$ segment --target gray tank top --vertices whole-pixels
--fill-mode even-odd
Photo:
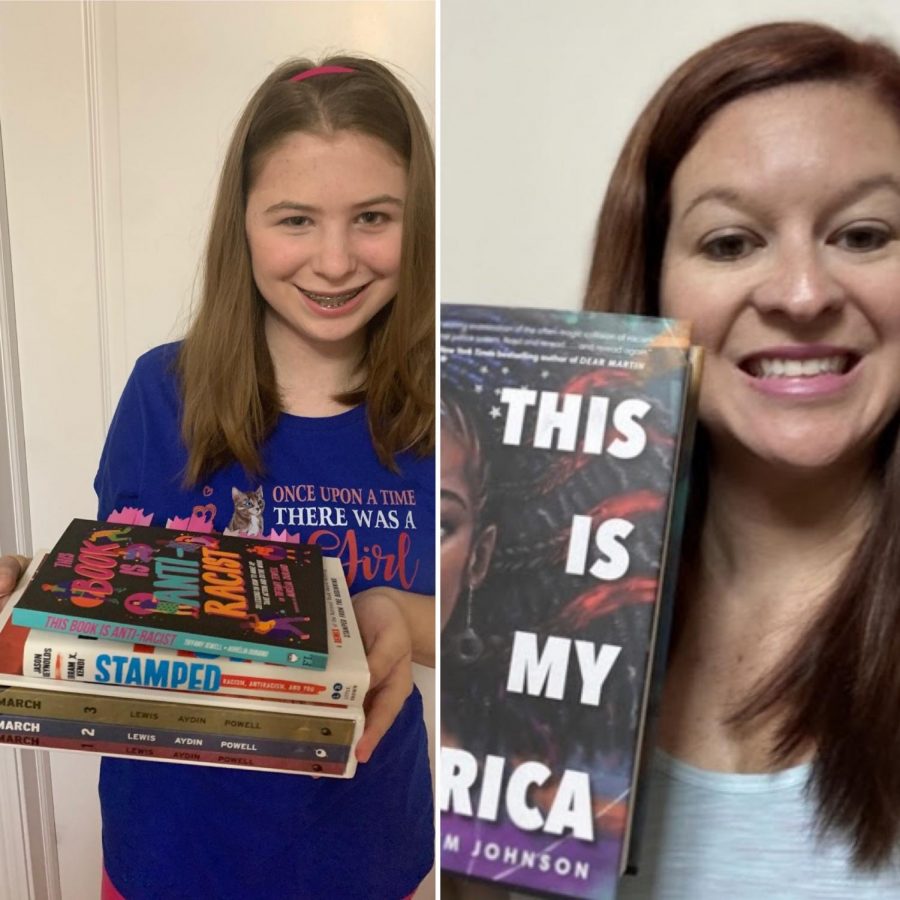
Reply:
[[[640,870],[638,876],[626,876],[620,884],[618,900],[865,900],[900,900],[900,870],[895,866],[873,873],[853,869],[848,846],[836,838],[821,838],[816,833],[814,805],[805,789],[811,767],[804,765],[769,774],[731,774],[700,770],[658,751],[651,770],[645,823],[640,845]]]

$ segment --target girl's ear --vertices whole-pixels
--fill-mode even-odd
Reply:
[[[490,565],[496,541],[497,533],[496,525],[492,524],[483,529],[474,542],[470,556],[468,571],[468,588],[477,589],[485,579]]]

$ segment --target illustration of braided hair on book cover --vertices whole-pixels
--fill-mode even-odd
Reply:
[[[488,753],[510,761],[540,760],[555,771],[576,768],[590,771],[597,829],[620,835],[641,707],[648,652],[647,639],[657,593],[666,508],[672,477],[677,410],[673,412],[668,372],[589,366],[548,366],[528,354],[472,355],[449,353],[442,357],[442,745],[463,748],[482,761]],[[646,404],[641,452],[625,460],[609,452],[586,452],[579,443],[571,453],[535,448],[528,418],[521,418],[516,441],[504,443],[514,414],[503,390],[525,387],[580,396],[585,407],[591,397],[607,398],[610,410],[626,399]],[[566,635],[619,649],[596,705],[577,702],[582,686],[578,665],[570,664],[559,703],[509,690],[510,662],[516,633]],[[626,520],[635,526],[627,538],[627,573],[605,580],[585,579],[572,558],[576,527],[592,528],[609,519]],[[546,324],[546,313],[518,311],[516,321]],[[483,307],[480,318],[500,329],[508,319]],[[609,419],[603,446],[621,438]]]

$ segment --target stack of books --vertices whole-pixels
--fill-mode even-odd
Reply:
[[[369,683],[369,673],[340,560],[322,556],[318,547],[75,519],[48,554],[38,554],[0,618],[0,743],[18,746],[96,752],[117,756],[351,778],[355,771],[355,746],[365,724],[362,705]]]

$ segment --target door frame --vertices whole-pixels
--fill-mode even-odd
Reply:
[[[49,754],[42,752],[2,747],[0,754],[0,895],[35,900],[58,900],[61,896]],[[32,553],[26,457],[16,334],[15,308],[10,247],[5,173],[3,159],[2,123],[0,123],[0,553]]]

